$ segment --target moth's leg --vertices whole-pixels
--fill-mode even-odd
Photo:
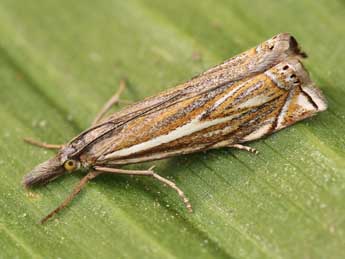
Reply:
[[[238,149],[247,151],[252,153],[257,154],[259,153],[256,149],[248,146],[246,146],[239,144],[233,144],[228,146],[229,147],[236,148]]]
[[[87,175],[83,177],[80,181],[75,187],[70,195],[56,208],[52,211],[40,221],[41,224],[45,223],[45,222],[56,214],[68,205],[82,189],[88,182],[96,177],[101,174],[102,174],[102,172],[90,171]]]
[[[154,166],[150,168],[147,170],[127,170],[114,168],[102,167],[97,166],[93,168],[97,171],[98,171],[115,174],[119,174],[147,176],[153,177],[162,183],[175,190],[178,194],[182,200],[185,205],[185,206],[189,212],[192,212],[192,207],[190,203],[188,198],[187,198],[182,190],[178,187],[177,187],[175,183],[157,174],[153,171]]]
[[[63,148],[64,145],[52,144],[48,144],[44,142],[40,142],[35,140],[33,140],[29,138],[24,138],[23,140],[27,143],[32,145],[47,149],[59,149]]]
[[[225,147],[236,148],[242,150],[243,150],[256,154],[258,154],[258,151],[254,148],[248,147],[250,146],[246,146],[239,144],[229,144],[229,142],[232,143],[228,140],[223,141],[219,142],[215,144],[210,148],[218,148]]]
[[[126,84],[125,80],[120,80],[119,88],[117,91],[108,101],[102,108],[98,114],[96,116],[92,123],[92,127],[93,126],[100,122],[100,121],[109,110],[112,106],[118,103],[129,103],[129,101],[121,100],[120,101],[120,97],[122,93],[125,89],[126,88]]]

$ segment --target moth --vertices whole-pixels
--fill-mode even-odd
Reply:
[[[102,174],[122,174],[152,177],[176,191],[189,211],[192,211],[192,206],[182,190],[173,182],[155,173],[152,167],[146,170],[123,170],[121,166],[155,160],[217,148],[228,147],[257,152],[253,149],[242,144],[259,139],[327,109],[325,97],[310,78],[301,61],[307,55],[301,51],[295,38],[287,33],[282,33],[202,73],[183,84],[157,95],[131,105],[121,111],[105,116],[111,106],[119,101],[119,96],[125,87],[124,81],[120,85],[119,91],[108,101],[89,128],[64,145],[51,145],[30,140],[28,142],[46,148],[58,149],[58,153],[52,158],[36,167],[23,178],[23,185],[28,188],[38,184],[43,184],[53,180],[60,176],[80,170],[87,172],[64,202],[40,221],[43,223],[66,206],[81,190],[87,182]]]

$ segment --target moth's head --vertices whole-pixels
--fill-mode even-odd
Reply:
[[[60,176],[80,169],[81,165],[80,161],[73,159],[69,158],[68,155],[71,152],[65,148],[60,151],[56,156],[36,166],[32,171],[25,175],[22,182],[25,187],[29,188],[35,185],[45,184],[55,179]]]
[[[259,59],[268,61],[276,60],[279,62],[287,57],[296,56],[300,58],[304,58],[307,57],[306,53],[302,52],[296,40],[293,36],[288,33],[281,33],[262,43],[255,49],[257,54],[261,58]]]

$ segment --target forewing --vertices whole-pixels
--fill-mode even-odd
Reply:
[[[321,92],[315,88],[309,87],[312,82],[300,62],[295,58],[290,58],[259,75],[244,79],[230,85],[215,89],[203,95],[196,96],[165,109],[132,120],[122,128],[120,133],[96,144],[91,151],[92,156],[97,158],[97,163],[105,163],[109,165],[134,163],[163,158],[174,155],[188,153],[207,149],[215,146],[220,147],[255,140],[312,115],[325,108]]]
[[[149,114],[153,114],[177,103],[181,103],[186,100],[190,100],[197,96],[201,96],[218,88],[226,86],[227,87],[238,81],[255,75],[263,72],[277,64],[288,57],[295,56],[303,57],[304,55],[299,49],[296,41],[290,34],[284,33],[276,36],[266,41],[258,46],[230,59],[219,65],[214,67],[185,83],[156,96],[150,97],[142,101],[128,107],[119,112],[112,114],[101,123],[83,132],[68,144],[75,149],[75,156],[79,155],[92,144],[110,135],[114,135],[125,124],[139,117]]]
[[[275,36],[256,47],[242,53],[214,67],[186,82],[172,89],[166,91],[156,96],[150,97],[108,117],[105,121],[111,121],[115,123],[128,120],[146,112],[152,111],[163,108],[174,103],[190,98],[196,95],[200,95],[213,89],[221,86],[225,84],[228,85],[234,82],[263,72],[281,62],[287,58],[296,56],[305,57],[305,53],[301,52],[294,37],[287,33],[283,33]]]

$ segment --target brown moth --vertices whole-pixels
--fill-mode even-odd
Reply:
[[[120,85],[120,89],[103,108],[91,127],[64,145],[50,145],[27,140],[31,143],[42,147],[59,149],[57,155],[33,169],[22,181],[25,187],[49,182],[62,175],[82,169],[88,172],[65,201],[43,219],[42,223],[66,206],[80,191],[88,181],[103,173],[151,176],[177,191],[188,210],[192,211],[191,205],[182,191],[172,182],[153,172],[152,167],[147,170],[131,170],[119,169],[120,166],[154,160],[216,148],[231,147],[256,152],[253,148],[241,144],[264,137],[299,121],[312,116],[318,112],[326,110],[327,106],[324,96],[311,80],[301,61],[306,55],[299,47],[294,37],[286,33],[282,33],[245,52],[218,65],[195,77],[189,81],[172,89],[134,104],[105,118],[104,115],[112,105],[119,101],[119,95],[124,89],[124,82]]]

